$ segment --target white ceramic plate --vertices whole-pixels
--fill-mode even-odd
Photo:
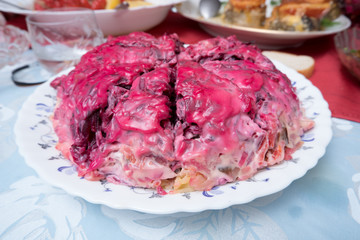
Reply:
[[[127,10],[95,10],[95,14],[100,27],[105,35],[113,35],[115,36],[137,31],[145,31],[161,23],[166,17],[171,7],[176,4],[183,2],[185,0],[145,0],[153,5],[132,8]],[[7,0],[7,1],[22,7],[25,9],[18,9],[4,3],[0,2],[0,11],[20,14],[25,15],[30,15],[36,12],[42,12],[33,10],[33,0]],[[72,14],[78,14],[75,12],[65,12],[62,14],[68,14],[70,18]]]
[[[263,29],[239,26],[225,23],[218,18],[206,19],[201,17],[198,9],[199,1],[201,0],[188,0],[177,7],[177,11],[185,17],[198,22],[205,31],[214,36],[220,36],[225,37],[231,35],[236,35],[239,40],[246,42],[251,42],[263,49],[279,49],[289,47],[295,47],[300,45],[305,41],[309,39],[316,38],[336,33],[345,30],[351,25],[351,21],[346,16],[341,16],[334,21],[338,23],[322,31],[300,32],[296,32],[272,30]]]
[[[311,84],[311,82],[295,71],[277,62],[276,66],[290,78],[297,89],[297,93],[306,111],[307,116],[313,119],[316,124],[314,129],[306,133],[302,138],[305,143],[302,148],[295,153],[292,160],[284,162],[276,166],[263,170],[247,181],[242,181],[228,184],[215,188],[210,191],[185,193],[161,196],[154,191],[102,182],[92,182],[78,177],[74,168],[54,147],[57,141],[49,117],[53,111],[55,103],[55,90],[49,86],[49,81],[38,87],[35,91],[25,102],[19,112],[15,128],[16,141],[20,152],[29,166],[36,170],[39,175],[50,183],[63,189],[69,193],[83,198],[90,202],[103,204],[116,209],[130,209],[148,213],[165,214],[177,212],[196,212],[211,209],[222,209],[237,204],[247,203],[256,198],[268,195],[282,190],[295,180],[301,177],[310,169],[314,167],[323,155],[332,136],[331,125],[331,115],[327,103],[318,89]]]

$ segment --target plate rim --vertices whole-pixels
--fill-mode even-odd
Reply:
[[[329,35],[342,31],[350,27],[351,23],[350,19],[348,18],[344,15],[340,15],[335,21],[341,21],[345,25],[338,28],[334,27],[333,28],[320,31],[299,32],[291,31],[264,29],[251,27],[234,25],[226,24],[222,24],[205,20],[206,19],[199,19],[196,17],[186,14],[185,14],[180,11],[178,12],[185,17],[198,22],[202,24],[213,25],[211,26],[219,27],[236,30],[239,31],[244,31],[253,33],[268,34],[276,36],[290,36],[297,37],[301,36],[314,37],[320,36]]]

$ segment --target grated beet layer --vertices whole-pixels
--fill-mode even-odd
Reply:
[[[53,122],[54,128],[59,138],[58,149],[77,166],[79,175],[91,180],[105,179],[111,182],[133,186],[158,189],[162,194],[164,189],[175,192],[205,190],[220,184],[249,178],[260,169],[291,158],[291,154],[301,146],[300,136],[313,126],[313,122],[304,117],[297,97],[288,78],[283,74],[254,46],[237,41],[235,37],[208,39],[185,48],[174,33],[157,38],[145,33],[138,32],[116,38],[110,39],[104,44],[85,54],[78,65],[68,74],[55,79],[51,84],[57,91],[58,104],[54,112]]]

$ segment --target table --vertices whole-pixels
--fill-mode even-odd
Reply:
[[[37,86],[25,87],[14,86],[10,78],[11,72],[16,66],[8,66],[0,70],[0,193],[0,239],[125,239],[289,239],[360,239],[360,123],[339,118],[342,115],[332,118],[333,137],[324,156],[320,159],[318,164],[303,177],[295,181],[287,188],[277,193],[257,199],[247,204],[237,205],[221,210],[209,210],[198,213],[179,213],[164,215],[146,214],[129,210],[117,210],[104,206],[90,203],[78,197],[72,196],[42,180],[31,168],[27,166],[18,151],[13,130],[18,112],[26,98],[35,90]],[[313,53],[317,63],[315,74],[309,79],[323,92],[325,99],[334,99],[335,104],[329,101],[333,113],[338,100],[344,107],[344,102],[330,96],[332,92],[325,88],[322,80],[331,81],[334,75],[351,84],[344,91],[351,87],[356,93],[360,88],[355,80],[338,64],[330,38],[323,38],[306,43],[297,49],[289,49],[287,51],[302,54],[309,54],[311,49],[321,46],[319,52]],[[154,35],[169,31],[178,33],[181,39],[189,43],[210,37],[193,22],[171,13],[163,24],[149,31]],[[30,50],[18,65],[35,60]],[[321,64],[326,61],[337,67],[329,72],[326,66]],[[360,102],[354,102],[355,112],[360,110]],[[183,27],[174,30],[173,23],[177,23]]]

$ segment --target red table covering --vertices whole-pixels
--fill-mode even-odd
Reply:
[[[333,117],[341,118],[350,120],[360,122],[360,81],[351,75],[341,64],[336,52],[333,41],[333,36],[328,36],[306,41],[304,44],[296,48],[282,49],[282,51],[299,54],[312,56],[315,60],[315,69],[314,73],[309,79],[315,86],[319,88],[322,93],[324,98],[328,103]],[[159,36],[165,33],[177,33],[181,41],[185,43],[194,43],[198,41],[212,37],[201,29],[198,23],[188,19],[178,14],[170,12],[164,22],[150,30],[148,32],[156,36]],[[13,17],[9,19],[9,23],[20,27],[25,28],[23,17]]]

